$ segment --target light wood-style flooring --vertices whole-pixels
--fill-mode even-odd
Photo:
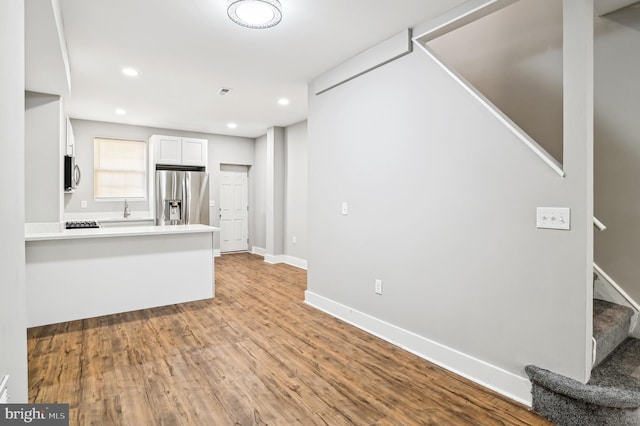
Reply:
[[[71,425],[466,425],[548,425],[546,421],[524,407],[304,304],[306,271],[285,265],[267,265],[261,257],[249,254],[234,254],[216,258],[216,295],[215,299],[29,329],[28,337],[30,401],[34,403],[70,403]]]

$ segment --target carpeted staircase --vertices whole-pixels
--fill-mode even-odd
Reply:
[[[640,425],[640,340],[628,337],[633,310],[627,307],[600,300],[594,299],[593,314],[593,335],[596,341],[596,352],[595,361],[590,380],[585,384],[547,370],[531,365],[525,368],[532,383],[533,409],[555,423],[562,426],[613,425]]]

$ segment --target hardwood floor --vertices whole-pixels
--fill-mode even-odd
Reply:
[[[310,307],[303,303],[306,280],[306,271],[285,265],[267,265],[260,257],[248,254],[235,254],[216,259],[216,299],[190,303],[29,329],[28,336],[30,401],[34,403],[70,403],[71,425],[478,425],[545,425],[549,423],[524,407]]]

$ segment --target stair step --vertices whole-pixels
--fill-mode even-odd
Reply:
[[[592,372],[591,379],[585,384],[565,376],[531,365],[526,366],[525,370],[532,383],[532,408],[555,424],[563,426],[607,426],[640,425],[640,372],[637,368],[640,358],[640,340],[629,338],[598,366]]]
[[[627,338],[630,326],[630,322],[634,312],[631,308],[598,299],[594,299],[593,304],[593,336],[597,342],[596,347],[596,358],[594,368],[598,365],[623,342]]]
[[[602,387],[615,388],[622,391],[640,392],[640,340],[633,338],[628,338],[612,352],[610,356],[597,367],[592,370],[591,377],[588,384]]]

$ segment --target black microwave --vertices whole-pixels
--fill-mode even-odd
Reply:
[[[80,168],[75,163],[75,157],[66,155],[64,157],[64,191],[71,191],[75,189],[80,182],[81,176]]]

